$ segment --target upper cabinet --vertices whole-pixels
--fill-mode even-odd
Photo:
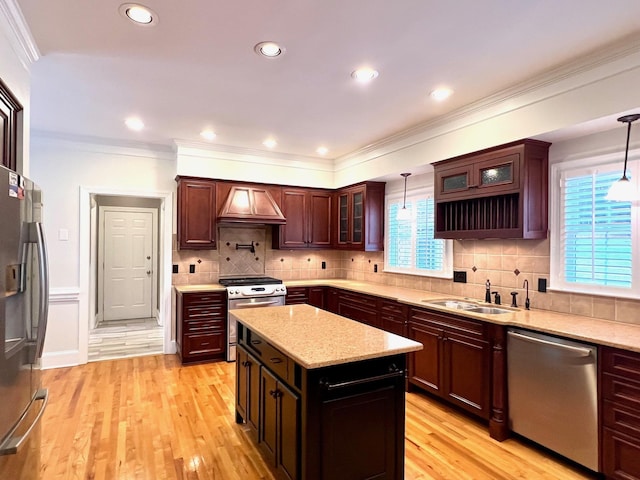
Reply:
[[[331,223],[332,205],[332,192],[327,190],[320,190],[301,188],[282,188],[282,209],[286,220],[286,224],[273,229],[273,248],[293,249],[308,248],[332,248],[332,227]]]
[[[371,251],[382,251],[384,242],[384,200],[385,184],[381,182],[365,182],[336,191],[336,211],[334,215],[337,234],[336,247],[341,249]]]
[[[216,185],[215,181],[183,177],[178,179],[178,190],[177,201],[178,205],[177,226],[178,245],[180,249],[216,249]]]
[[[548,157],[549,143],[528,139],[434,163],[436,213],[435,238],[515,238],[538,239],[547,237]]]

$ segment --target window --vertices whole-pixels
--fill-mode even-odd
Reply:
[[[552,288],[560,290],[638,298],[640,282],[640,238],[638,227],[640,216],[640,207],[627,202],[614,202],[604,199],[610,186],[622,176],[621,163],[617,158],[613,164],[601,164],[584,167],[584,160],[579,167],[575,164],[554,166],[554,177],[560,186],[552,198],[552,210],[557,216],[551,223],[559,227],[552,229],[551,269]],[[638,169],[638,161],[631,162],[627,174],[631,181],[637,181],[632,173]]]
[[[385,271],[390,272],[451,278],[452,272],[451,240],[434,239],[434,201],[430,191],[423,190],[407,196],[406,205],[411,214],[410,218],[406,220],[398,220],[398,213],[403,205],[403,195],[387,195],[386,216],[385,261]]]

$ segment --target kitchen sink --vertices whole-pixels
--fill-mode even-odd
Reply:
[[[511,313],[515,310],[504,308],[486,306],[471,302],[453,299],[444,299],[442,300],[423,300],[422,302],[426,304],[443,307],[451,309],[460,310],[476,313],[486,314],[490,315]]]

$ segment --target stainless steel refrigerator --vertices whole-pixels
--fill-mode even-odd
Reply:
[[[12,171],[0,166],[0,343],[5,348],[0,355],[0,479],[23,480],[39,478],[40,464],[40,421],[48,400],[48,391],[41,386],[40,364],[47,322],[48,304],[48,273],[46,247],[41,220],[42,210],[41,192],[32,182]]]

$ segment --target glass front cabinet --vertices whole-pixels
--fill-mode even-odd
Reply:
[[[336,216],[337,226],[337,235],[336,246],[341,249],[354,250],[377,251],[382,250],[383,246],[384,190],[384,184],[377,182],[368,182],[339,190],[336,194],[337,212]]]

